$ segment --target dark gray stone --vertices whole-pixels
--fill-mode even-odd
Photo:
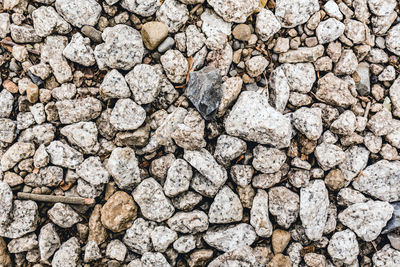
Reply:
[[[400,201],[395,202],[389,203],[393,206],[394,210],[392,216],[392,217],[388,222],[386,226],[382,231],[382,234],[384,234],[400,228]]]
[[[219,70],[212,66],[208,66],[198,71],[190,72],[190,76],[188,85],[186,89],[185,94],[204,118],[204,119],[209,120],[215,118],[216,113],[222,96],[221,87],[222,80],[220,75]]]

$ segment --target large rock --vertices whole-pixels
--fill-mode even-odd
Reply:
[[[225,121],[225,128],[228,134],[242,138],[248,141],[251,141],[263,144],[268,144],[278,148],[288,147],[291,139],[292,131],[290,119],[284,116],[269,105],[268,100],[265,96],[253,91],[246,91],[241,93],[237,101]]]
[[[352,230],[362,239],[367,242],[375,240],[380,234],[382,230],[391,217],[394,209],[389,203],[380,201],[375,201],[371,200],[364,203],[357,203],[350,206],[338,215],[340,222]]]
[[[221,16],[224,20],[228,22],[243,23],[246,21],[247,17],[251,15],[255,11],[258,6],[258,1],[256,0],[217,0],[208,0],[208,2],[214,9],[217,14]]]
[[[99,3],[94,0],[57,0],[55,4],[58,13],[67,21],[73,25],[80,28],[84,25],[88,25],[93,26],[98,22],[102,9]]]
[[[291,1],[293,0],[277,0],[276,2],[275,15],[281,23],[283,27],[288,28],[292,28],[298,25],[305,23],[313,14],[319,10],[319,4],[317,0]]]
[[[356,260],[359,253],[359,248],[356,236],[351,230],[347,229],[346,230],[339,232],[334,233],[329,243],[328,250],[329,255],[336,261],[347,264],[351,264]]]
[[[139,254],[143,254],[152,250],[151,235],[154,229],[157,225],[155,222],[147,221],[142,218],[139,218],[134,221],[132,225],[126,232],[123,238],[124,244],[132,251]]]
[[[399,266],[400,264],[400,253],[398,250],[391,248],[389,244],[387,244],[380,250],[375,253],[372,258],[372,261],[375,267],[380,267]]]
[[[165,0],[157,12],[157,19],[167,25],[169,32],[174,33],[178,32],[178,31],[186,22],[189,18],[189,12],[186,5],[176,0]]]
[[[281,25],[280,23],[275,16],[270,10],[266,9],[263,8],[257,15],[256,22],[256,26],[255,30],[256,32],[259,36],[261,40],[266,41],[281,29]]]
[[[139,104],[148,104],[154,101],[157,97],[160,91],[162,78],[153,66],[146,64],[139,64],[134,67],[134,69],[128,73],[125,77],[126,81],[131,89],[135,102]]]

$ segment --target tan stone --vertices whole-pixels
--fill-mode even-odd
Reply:
[[[159,44],[167,37],[168,33],[168,28],[165,24],[161,22],[152,21],[143,25],[141,31],[142,36],[144,44],[148,50],[153,50],[158,47]]]
[[[282,254],[276,254],[268,264],[267,267],[292,267],[292,263],[289,257]]]
[[[272,242],[273,250],[275,254],[278,254],[283,252],[287,246],[290,240],[290,233],[286,231],[279,229],[275,229],[272,235]]]
[[[26,90],[27,98],[30,103],[36,103],[38,101],[39,93],[39,89],[37,85],[33,83],[31,83],[27,86]]]
[[[325,178],[325,183],[328,188],[329,189],[333,191],[337,191],[344,187],[345,183],[345,179],[343,174],[341,170],[339,169],[332,169],[327,175]]]
[[[3,238],[1,236],[0,238],[0,266],[5,267],[12,267],[11,260],[10,256],[7,250],[7,245]]]
[[[101,215],[100,210],[101,212],[102,206],[99,204],[95,206],[89,219],[89,232],[88,241],[94,241],[98,244],[102,243],[106,240],[107,236],[107,232],[105,228],[101,222]]]
[[[251,31],[250,27],[246,24],[240,24],[236,26],[235,27],[232,32],[233,35],[235,39],[242,41],[247,41],[249,40],[251,35]]]

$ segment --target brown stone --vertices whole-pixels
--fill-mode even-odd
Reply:
[[[289,257],[282,254],[276,254],[268,264],[267,267],[292,267],[292,263]]]
[[[18,86],[16,84],[9,80],[5,80],[3,83],[3,87],[11,93],[17,93],[18,91]]]
[[[279,229],[275,229],[272,235],[272,242],[273,250],[275,254],[278,254],[283,252],[287,246],[290,240],[290,233],[286,231]]]
[[[325,183],[328,188],[329,189],[333,191],[337,191],[344,187],[345,183],[345,179],[343,174],[341,170],[339,169],[332,169],[327,175],[325,178]]]
[[[12,267],[11,260],[10,256],[7,250],[7,245],[3,238],[1,236],[0,238],[0,266],[3,267]]]
[[[38,101],[39,95],[39,89],[37,85],[33,83],[31,83],[27,86],[26,90],[27,98],[30,103],[36,103]]]
[[[107,236],[107,232],[102,223],[101,222],[101,215],[100,210],[101,212],[102,206],[99,204],[95,206],[89,219],[89,232],[88,241],[94,241],[98,244],[102,243],[106,240]]]
[[[137,207],[130,195],[123,191],[118,191],[112,195],[104,205],[101,210],[101,221],[104,226],[108,229],[114,232],[119,232],[123,231],[127,229],[131,226],[133,221],[137,216]]]
[[[213,250],[209,249],[200,249],[191,253],[188,263],[190,267],[197,267],[206,266],[206,264],[209,260],[213,258]]]
[[[242,41],[247,41],[249,40],[251,35],[251,31],[250,27],[246,24],[240,24],[236,26],[235,27],[232,32],[233,35],[235,39]]]
[[[151,21],[143,25],[141,31],[142,36],[144,44],[148,50],[153,50],[158,47],[159,44],[167,37],[168,33],[168,28],[164,23],[155,21]]]

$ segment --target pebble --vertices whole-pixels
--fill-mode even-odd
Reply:
[[[98,131],[95,122],[80,122],[68,125],[64,127],[59,132],[66,137],[70,143],[77,146],[86,154],[93,154],[97,153],[100,148],[100,145],[97,140],[98,135]]]
[[[310,140],[318,140],[321,135],[323,131],[322,113],[321,109],[315,108],[311,108],[303,107],[296,110],[292,115],[292,121],[295,128],[303,134]]]
[[[240,155],[245,154],[247,147],[246,142],[238,138],[227,135],[220,135],[217,140],[217,142],[214,154],[215,159],[222,165],[225,166],[229,166],[232,160],[239,157]]]
[[[160,7],[161,5],[159,0],[147,0],[139,2],[130,0],[122,0],[120,4],[125,9],[129,11],[144,17],[148,17],[153,15]],[[114,0],[114,2],[118,2],[118,0],[116,1]]]
[[[178,238],[173,244],[173,248],[179,253],[188,253],[194,249],[196,248],[196,241],[194,236],[192,235],[186,235]]]
[[[164,23],[160,22],[154,22],[148,22],[143,25],[141,29],[141,34],[143,39],[144,45],[145,45],[147,49],[152,50],[156,49],[164,40],[167,37],[168,33],[168,28]]]
[[[63,51],[63,55],[68,59],[72,61],[87,67],[90,66],[94,65],[96,62],[92,48],[90,46],[90,40],[89,38],[85,38],[79,33],[77,33],[72,36],[70,43],[65,47]]]
[[[62,246],[56,251],[53,258],[51,262],[51,265],[56,267],[67,266],[77,266],[77,263],[79,259],[79,256],[81,249],[78,239],[76,237],[72,237],[60,245]]]
[[[324,51],[324,47],[321,45],[316,45],[318,46],[310,47],[301,47],[297,49],[288,51],[280,54],[279,57],[279,62],[282,63],[296,63],[309,62],[313,62],[317,60],[319,58],[323,56]]]
[[[84,257],[84,262],[89,263],[87,262],[91,262],[101,258],[102,257],[98,246],[95,241],[89,241],[86,246],[85,248]]]
[[[250,212],[250,223],[254,228],[258,236],[266,238],[272,235],[273,228],[269,218],[268,209],[268,193],[263,190],[258,190],[253,200],[253,203]]]
[[[113,110],[112,110],[110,118],[110,122],[116,129],[121,130],[134,130],[140,127],[143,123],[146,117],[146,113],[144,109],[139,105],[130,99],[126,98],[127,99],[119,99],[115,105]]]
[[[6,171],[12,168],[18,163],[22,160],[33,156],[35,152],[35,148],[33,144],[31,143],[20,142],[16,142],[11,146],[7,149],[7,151],[3,154],[0,162],[2,171]]]
[[[195,54],[197,52],[203,47],[206,40],[204,33],[203,33],[194,25],[189,25],[186,29],[185,33],[186,37],[186,44],[187,56],[191,56]],[[223,38],[226,39],[225,35],[223,35]],[[219,48],[222,49],[223,47]],[[218,35],[217,35],[215,36],[220,36]]]
[[[48,212],[49,217],[53,223],[63,228],[69,228],[71,227],[82,220],[82,217],[72,209],[69,205],[61,203],[56,203]]]
[[[106,255],[108,258],[117,260],[121,262],[124,261],[125,258],[128,251],[127,247],[125,246],[123,242],[122,242],[118,239],[113,239],[115,240],[111,240],[107,246],[106,251]]]
[[[208,216],[203,211],[195,210],[190,212],[178,212],[171,217],[167,222],[169,227],[173,230],[185,234],[190,233],[194,234],[199,232],[203,232],[207,230],[209,225]]]
[[[80,99],[68,100],[56,101],[56,107],[58,112],[59,118],[62,124],[70,124],[82,121],[88,121],[96,118],[100,115],[102,108],[101,102],[97,99],[92,97],[88,97]]]
[[[339,38],[344,32],[345,30],[345,25],[336,19],[332,18],[330,18],[326,20],[321,22],[316,29],[316,35],[320,44],[324,44],[332,42]]]
[[[293,2],[289,0],[280,0],[276,2],[275,15],[280,22],[282,27],[289,28],[293,28],[297,26],[306,22],[313,14],[319,10],[320,6],[317,0],[309,0],[298,2]]]
[[[158,21],[162,22],[168,27],[168,31],[172,33],[178,32],[181,27],[186,23],[189,18],[189,12],[186,5],[176,0],[165,0],[161,6],[158,10],[156,16]]]
[[[273,231],[272,237],[272,241],[271,241],[273,248],[274,253],[276,254],[283,253],[283,252],[289,243],[290,239],[290,233],[286,231],[279,229],[277,229]]]
[[[299,214],[300,206],[300,200],[299,195],[290,190],[286,188],[281,186],[270,188],[269,193],[269,211],[272,215],[276,216],[277,223],[286,229],[290,227],[291,224],[297,220]]]
[[[380,250],[375,253],[372,258],[372,263],[373,261],[374,266],[380,267],[387,266],[395,266],[399,264],[400,262],[400,253],[399,251],[392,248],[391,248],[389,244],[387,244]]]
[[[57,251],[61,244],[60,239],[55,229],[55,228],[54,224],[50,223],[49,223],[41,227],[38,239],[38,243],[39,247],[40,255],[41,260],[45,261],[49,259],[54,253],[56,251]]]
[[[270,38],[281,29],[281,24],[275,16],[274,13],[267,9],[263,8],[257,15],[256,20],[255,30],[256,32],[259,36],[262,41],[266,41]],[[233,35],[235,35],[235,31],[233,31]]]
[[[178,237],[177,233],[169,228],[164,226],[158,226],[152,231],[151,235],[151,239],[154,249],[158,252],[165,252],[169,245],[173,243]]]
[[[83,161],[83,155],[79,152],[73,148],[68,145],[63,143],[60,141],[53,141],[47,146],[46,150],[49,155],[50,162],[55,165],[57,165],[63,167],[72,169],[76,169]]]
[[[262,56],[256,56],[254,57],[253,57],[247,61],[246,62],[246,69],[248,73],[251,77],[256,77],[262,74],[263,72],[269,64],[269,61]]]
[[[158,46],[157,50],[159,53],[163,53],[171,49],[175,44],[175,40],[173,38],[169,37],[168,37]]]
[[[221,0],[209,0],[209,4],[215,9],[213,10],[227,22],[243,23],[246,21],[247,17],[251,15],[255,11],[258,6],[258,1],[254,0],[246,1],[247,0],[242,0],[230,1],[226,2]]]
[[[159,74],[154,67],[146,64],[139,64],[134,67],[134,69],[128,73],[125,77],[126,81],[130,88],[132,92],[133,97],[136,103],[140,104],[148,104],[154,101],[157,97],[160,91],[162,78]]]
[[[242,41],[247,41],[250,39],[251,31],[250,27],[246,24],[237,24],[239,25],[235,26],[232,32],[233,36],[235,37],[235,39]]]
[[[76,173],[83,179],[90,184],[95,186],[108,183],[110,175],[104,167],[99,157],[90,157],[86,159],[76,168]]]
[[[188,69],[188,63],[186,59],[182,54],[182,53],[177,50],[168,50],[160,59],[167,76],[170,81],[174,83],[182,83],[185,81]]]
[[[133,252],[143,255],[143,254],[152,250],[151,235],[152,232],[156,226],[156,222],[147,221],[142,218],[137,218],[133,223],[131,227],[127,230],[123,238],[123,243]]]

